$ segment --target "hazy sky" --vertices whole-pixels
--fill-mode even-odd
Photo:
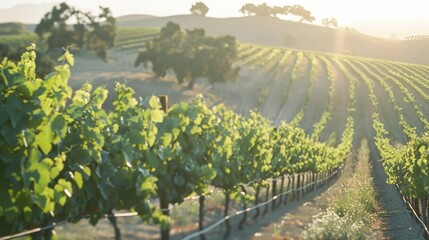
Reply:
[[[335,17],[342,26],[361,20],[405,20],[415,19],[428,20],[429,26],[429,0],[285,0],[265,0],[260,1],[250,0],[201,0],[210,8],[208,16],[219,17],[240,16],[238,9],[245,3],[253,3],[257,4],[266,2],[270,5],[276,5],[280,6],[298,4],[302,5],[313,13],[316,18],[316,22],[320,22],[321,19],[327,17]],[[189,7],[198,0],[114,0],[66,0],[66,2],[81,9],[91,10],[95,10],[101,5],[110,7],[115,16],[137,13],[140,14],[150,14],[159,16],[163,16],[181,14],[189,14]],[[44,3],[61,2],[53,0],[0,0],[0,8],[9,8],[17,4],[24,3],[40,4]]]

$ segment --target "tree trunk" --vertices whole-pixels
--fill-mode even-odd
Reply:
[[[246,212],[247,206],[247,202],[245,198],[243,204],[243,209],[245,212],[244,211],[243,216],[239,223],[238,229],[239,228],[241,231],[243,228],[243,226],[247,219],[247,210]],[[245,194],[246,196],[247,192],[246,187],[243,185],[241,185],[242,190]]]
[[[52,239],[53,233],[53,228],[50,228],[43,231],[36,232],[30,235],[32,240],[40,240],[45,239],[43,240],[48,240]],[[49,225],[50,223],[51,222],[45,220],[42,222],[42,226],[45,227]]]
[[[284,186],[285,176],[282,176],[281,178],[281,182],[280,193],[278,194],[281,194],[279,198],[278,205],[277,203],[277,208],[280,207],[280,206],[283,201]]]
[[[195,79],[196,78],[192,78],[189,82],[188,87],[189,90],[193,90]]]
[[[169,211],[168,206],[169,208],[169,203],[162,198],[160,198],[160,207],[163,214],[164,215],[168,217],[169,217]],[[169,240],[170,238],[170,228],[169,224],[163,228],[161,225],[161,240]]]
[[[296,193],[295,178],[296,178],[295,175],[292,175],[292,181],[291,186],[293,195],[292,196],[292,197],[293,202],[296,198]]]
[[[112,225],[114,229],[115,235],[115,240],[120,240],[121,238],[121,234],[120,229],[117,224],[116,218],[111,211],[110,213],[109,211],[108,219]]]
[[[296,200],[298,201],[300,200],[300,196],[301,188],[300,190],[301,184],[301,175],[300,173],[297,177],[297,189],[296,187],[297,196]]]
[[[227,217],[228,215],[230,201],[230,197],[229,193],[225,193],[225,204],[224,213],[224,217]],[[229,219],[226,219],[225,223],[226,227],[226,229],[225,233],[224,238],[227,238],[229,236],[231,227],[230,224]]]
[[[259,203],[259,194],[260,192],[261,186],[259,183],[258,186],[256,187],[255,200],[255,204],[254,202],[255,206],[257,206]],[[259,207],[256,207],[256,208],[256,212],[252,218],[254,220],[259,216],[260,212],[260,211]]]
[[[266,193],[265,202],[268,202],[269,196],[269,191],[270,187],[268,184],[266,188]],[[262,215],[265,216],[268,212],[268,204],[265,204],[265,206],[264,211]]]
[[[288,182],[286,190],[286,192],[289,192],[291,188],[291,178],[292,177],[288,176]],[[289,193],[286,193],[284,197],[284,205],[286,205],[288,200],[288,197]]]
[[[199,231],[202,231],[204,227],[203,225],[204,217],[204,206],[205,196],[203,195],[202,194],[199,198],[199,227]],[[206,239],[203,233],[202,235],[201,233],[200,238],[202,240]]]
[[[276,199],[273,199],[276,197],[277,193],[277,179],[274,179],[272,182],[272,208],[272,209],[270,210],[275,211],[276,207]]]

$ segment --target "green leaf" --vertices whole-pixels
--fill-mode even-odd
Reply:
[[[40,156],[41,158],[39,151],[36,149],[34,149],[30,151],[29,163],[29,168],[25,172],[25,176],[24,180],[29,186],[30,182],[34,182],[34,192],[37,194],[42,194],[46,187],[47,188],[50,181],[50,169],[49,165],[42,161],[41,162]]]
[[[21,99],[17,98],[19,97],[15,95],[10,95],[7,100],[6,105],[6,109],[8,113],[12,123],[12,127],[14,128],[16,127],[18,123],[20,123],[23,116],[25,112],[23,111],[23,107]]]
[[[6,221],[11,222],[12,222],[17,219],[20,215],[21,213],[18,208],[19,207],[13,206],[6,209],[4,215],[6,219]]]
[[[157,98],[154,96],[152,96],[149,100],[149,106],[153,109],[159,108],[160,103],[159,103]]]
[[[52,130],[50,126],[46,125],[36,137],[35,140],[35,144],[39,146],[43,153],[46,155],[50,152],[52,148],[53,134]]]
[[[64,116],[62,114],[57,116],[56,117],[52,123],[51,126],[54,131],[58,133],[57,134],[62,138],[65,137],[65,136],[67,132],[67,122]],[[56,143],[58,142],[54,142],[54,144]]]
[[[167,146],[171,143],[172,139],[172,134],[170,133],[164,133],[162,137],[161,138],[163,142],[163,146]]]
[[[81,174],[81,173],[76,171],[75,173],[74,171],[74,178],[75,182],[77,185],[79,189],[81,189],[83,185],[83,178]]]
[[[147,192],[151,193],[154,192],[154,186],[153,182],[149,181],[147,181],[147,180],[143,182],[140,187],[140,192]]]
[[[67,197],[71,197],[73,192],[71,183],[67,181],[64,179],[60,179],[56,185],[55,184],[54,191],[55,189],[54,196],[55,202],[59,203],[60,205],[64,206],[67,200]]]
[[[66,51],[63,55],[58,58],[58,61],[62,62],[64,61],[71,65],[72,67],[74,64],[74,58],[72,54],[70,52]]]
[[[46,208],[47,210],[49,207],[49,201],[47,197],[43,195],[33,194],[32,193],[31,199],[42,211],[46,212]]]
[[[172,130],[173,136],[174,141],[176,139],[177,139],[180,133],[180,129],[176,128],[175,128]]]
[[[150,147],[152,147],[154,144],[156,140],[156,135],[149,135],[146,139],[147,142]]]
[[[81,170],[82,170],[85,175],[85,177],[89,178],[91,175],[91,169],[87,166],[83,166],[81,165],[79,166]]]
[[[163,117],[164,113],[162,110],[157,109],[153,109],[152,111],[151,109],[151,120],[156,123],[159,123],[163,121]]]

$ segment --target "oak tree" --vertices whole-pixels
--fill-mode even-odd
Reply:
[[[46,39],[49,51],[50,50],[60,49],[67,46],[73,45],[82,50],[92,50],[96,52],[98,56],[106,60],[108,49],[113,47],[116,34],[116,21],[109,8],[100,7],[101,13],[97,15],[93,15],[89,12],[83,12],[63,2],[57,6],[54,6],[51,12],[47,12],[36,27],[35,31],[41,40]]]
[[[190,10],[192,14],[201,16],[205,16],[209,10],[208,6],[202,2],[196,2],[196,3],[192,5]]]
[[[158,77],[165,77],[170,69],[174,72],[179,83],[188,82],[188,88],[192,89],[197,78],[202,77],[207,77],[208,81],[212,84],[219,82],[235,81],[238,75],[239,68],[234,66],[233,64],[237,56],[236,42],[235,38],[231,36],[211,37],[205,36],[205,29],[197,29],[182,31],[179,25],[175,23],[169,22],[161,31],[160,36],[148,43],[146,50],[140,52],[135,62],[136,67],[142,64],[147,67],[149,62],[153,71]]]

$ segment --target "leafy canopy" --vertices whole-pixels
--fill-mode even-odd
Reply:
[[[192,14],[201,16],[205,16],[209,10],[208,6],[202,2],[196,2],[196,3],[192,5],[190,10]]]
[[[73,45],[81,49],[86,49],[95,51],[98,56],[106,60],[107,56],[107,50],[113,47],[116,34],[116,21],[109,9],[109,8],[100,7],[101,13],[98,15],[93,15],[89,12],[83,12],[72,7],[63,2],[57,6],[54,6],[51,12],[47,12],[36,27],[35,31],[41,40],[46,38],[49,50],[60,49],[64,47]],[[73,24],[69,24],[69,22],[73,22]]]
[[[150,62],[155,75],[162,77],[166,76],[168,70],[173,70],[180,84],[187,80],[189,83],[188,87],[192,89],[196,78],[201,77],[207,77],[211,84],[218,82],[235,81],[238,75],[239,68],[232,65],[237,57],[236,39],[232,36],[210,37],[206,36],[203,29],[186,30],[186,32],[182,32],[180,26],[170,21],[161,31],[160,36],[156,38],[148,44],[147,49],[139,54],[135,62],[136,67],[143,63],[145,67]]]

